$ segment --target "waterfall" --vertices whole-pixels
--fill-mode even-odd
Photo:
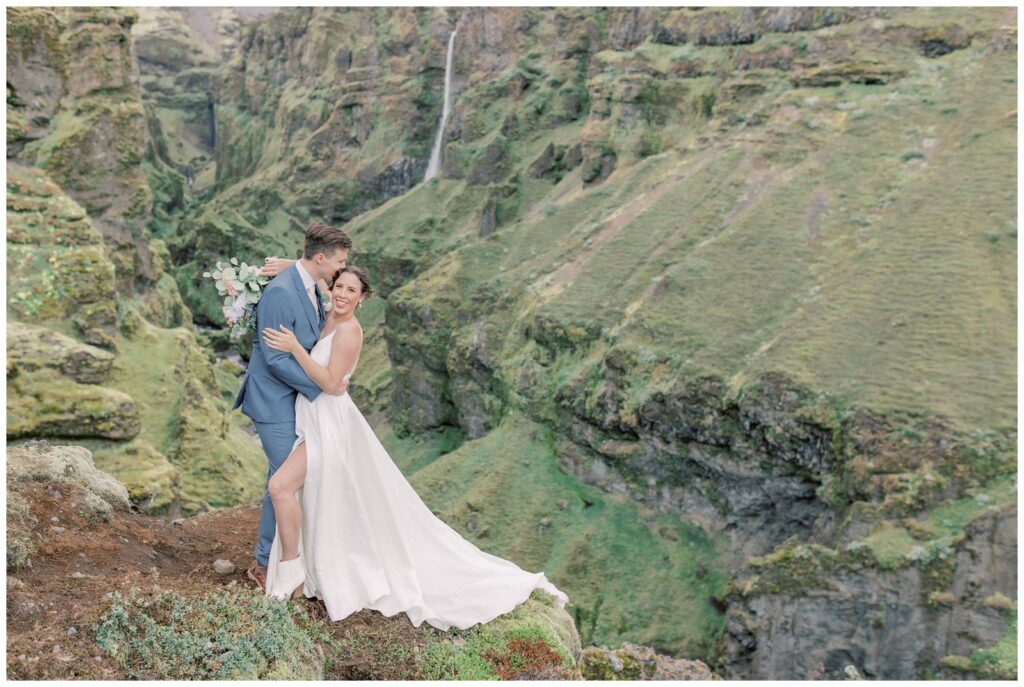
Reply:
[[[445,72],[442,113],[428,166],[424,178],[424,182],[436,176],[439,169],[442,143],[445,125],[450,111],[450,94],[454,45],[454,41],[457,33],[457,29],[451,33],[448,42]]]

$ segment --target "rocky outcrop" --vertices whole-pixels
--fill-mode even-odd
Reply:
[[[994,645],[1006,634],[1012,621],[1008,606],[991,602],[996,598],[1015,599],[1017,580],[1017,510],[1012,506],[987,511],[965,527],[963,538],[943,559],[920,558],[894,570],[881,570],[872,564],[864,548],[849,547],[839,554],[799,546],[783,549],[755,567],[759,577],[738,584],[742,588],[731,601],[726,628],[726,675],[730,678],[796,679],[810,677],[820,663],[829,679],[843,679],[846,666],[852,665],[867,679],[922,679],[937,672],[941,658],[953,655],[970,655],[975,649]]]
[[[115,356],[105,350],[81,343],[47,328],[28,325],[14,321],[7,325],[7,356],[8,364],[16,374],[29,374],[46,369],[53,369],[80,383],[99,383],[108,378]]]
[[[7,569],[9,573],[32,567],[31,557],[36,553],[40,541],[60,525],[45,524],[60,521],[59,517],[44,520],[30,494],[24,493],[29,486],[49,485],[51,489],[58,486],[63,487],[68,497],[66,506],[90,522],[108,522],[129,509],[129,500],[127,490],[111,476],[97,469],[88,450],[80,446],[64,445],[50,445],[44,441],[9,447],[6,455],[7,509]],[[63,499],[65,495],[55,491],[58,497]]]
[[[103,438],[121,440],[135,437],[141,428],[139,411],[134,401],[124,393],[94,384],[105,379],[114,356],[105,351],[84,345],[44,328],[26,328],[13,321],[9,330],[7,380],[7,437],[12,438],[42,436]]]
[[[716,678],[702,661],[691,661],[658,654],[649,647],[639,646],[628,642],[618,649],[609,649],[602,647],[587,647],[583,652],[581,659],[581,672],[585,680],[710,680]]]
[[[103,241],[84,209],[61,190],[44,172],[7,161],[7,205],[8,233],[7,267],[9,298],[8,307],[15,317],[47,323],[68,329],[88,343],[108,349],[116,349],[116,312],[115,267],[108,258]]]
[[[128,8],[14,8],[8,14],[8,110],[16,121],[32,122],[16,130],[8,129],[8,157],[45,170],[55,183],[85,209],[103,237],[109,258],[115,265],[119,287],[123,292],[140,280],[154,280],[150,251],[142,231],[150,218],[152,195],[140,165],[146,144],[143,109],[139,99],[138,68],[129,31],[138,15]]]

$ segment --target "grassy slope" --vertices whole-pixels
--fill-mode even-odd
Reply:
[[[428,254],[438,262],[459,261],[458,289],[466,293],[484,282],[497,289],[532,290],[519,316],[535,303],[561,321],[600,324],[610,340],[667,360],[678,369],[734,376],[737,383],[759,370],[781,370],[826,391],[881,409],[919,409],[946,416],[962,426],[1014,427],[1015,327],[1016,296],[1011,287],[1016,256],[1013,92],[1015,65],[1012,53],[986,56],[964,52],[926,63],[893,85],[793,90],[781,95],[761,136],[745,135],[681,156],[671,151],[619,171],[602,186],[581,190],[572,174],[516,222],[486,240],[471,240],[472,225],[457,210],[478,192],[457,181],[425,185],[352,223],[353,232],[366,251],[396,250],[410,258]],[[430,216],[443,223],[427,238],[417,239],[413,227]]]
[[[723,591],[727,577],[713,570],[721,550],[701,529],[643,508],[629,499],[580,483],[559,469],[552,436],[544,427],[514,413],[483,439],[467,443],[412,474],[409,481],[442,518],[482,549],[507,557],[528,571],[541,570],[571,597],[568,609],[575,618],[584,644],[614,642],[617,637],[690,655],[705,655],[710,648],[706,640],[721,626],[721,619],[707,600]],[[551,521],[546,527],[540,524],[545,517]]]
[[[538,383],[553,392],[613,347],[631,350],[641,364],[630,375],[639,397],[682,375],[717,373],[739,386],[759,371],[782,371],[817,388],[878,410],[917,410],[944,415],[960,428],[1015,428],[1015,121],[1015,53],[987,54],[983,45],[929,61],[908,47],[854,44],[852,59],[882,59],[909,72],[889,85],[794,89],[782,79],[771,81],[764,95],[739,107],[764,119],[760,126],[730,129],[721,121],[668,125],[663,138],[687,144],[641,160],[622,159],[614,175],[598,186],[582,188],[577,171],[557,183],[525,180],[519,218],[483,240],[476,237],[476,216],[484,191],[463,181],[434,180],[348,224],[362,250],[434,265],[404,289],[426,304],[442,298],[464,303],[486,290],[506,295],[514,305],[483,314],[506,332],[497,373],[513,388],[524,366],[532,366],[538,347],[522,330],[540,313],[565,325],[601,326],[597,341],[554,360]],[[615,641],[624,637],[695,655],[716,625],[706,598],[717,582],[695,582],[694,563],[715,567],[714,546],[697,534],[684,535],[678,544],[644,536],[638,507],[576,483],[558,470],[543,442],[523,441],[518,415],[489,436],[436,459],[441,450],[388,435],[384,439],[426,500],[464,533],[527,568],[543,569],[581,605],[580,629],[585,641]],[[643,45],[634,52],[661,67],[685,57],[726,64],[736,48]],[[573,142],[580,126],[573,123],[536,131],[511,145],[523,169],[548,142]],[[498,122],[519,104],[463,93],[486,103],[485,121]],[[558,512],[550,504],[581,491],[601,506]],[[896,17],[911,24],[966,20],[966,15],[930,12]],[[808,34],[763,37],[751,51],[806,41]],[[986,26],[1000,21],[1000,12],[970,15]],[[667,617],[641,617],[641,608],[656,608]],[[546,514],[553,526],[538,534],[537,523]],[[863,24],[833,29],[853,37]],[[609,510],[601,519],[588,520],[598,507]],[[527,413],[543,416],[544,409],[530,405]],[[936,521],[937,536],[950,529]]]

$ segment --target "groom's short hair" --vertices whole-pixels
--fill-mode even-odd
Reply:
[[[331,255],[338,250],[352,248],[352,240],[344,230],[330,226],[321,222],[312,221],[306,230],[303,254],[304,259],[311,259],[321,252],[327,255]]]

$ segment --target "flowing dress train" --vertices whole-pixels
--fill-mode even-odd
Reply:
[[[432,513],[396,466],[349,395],[323,394],[311,402],[301,395],[296,398],[296,445],[306,442],[307,469],[303,487],[298,493],[303,513],[299,548],[305,568],[304,595],[323,600],[332,622],[367,607],[389,616],[404,611],[416,628],[424,621],[441,630],[487,622],[523,603],[535,587],[554,595],[563,608],[569,598],[549,581],[543,572],[528,573],[509,561],[480,550]],[[322,338],[311,351],[312,360],[326,366],[334,333]],[[280,557],[279,535],[275,534],[268,565],[267,590],[272,587]]]

